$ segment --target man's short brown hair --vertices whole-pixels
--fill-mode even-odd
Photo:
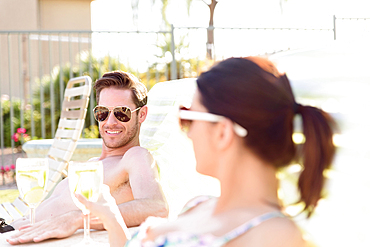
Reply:
[[[98,104],[99,102],[100,92],[105,88],[113,87],[121,89],[130,89],[132,92],[132,99],[136,107],[141,107],[147,104],[147,89],[144,84],[139,81],[137,77],[136,77],[130,73],[121,71],[114,71],[105,73],[102,77],[95,82],[94,88],[96,91],[96,100]]]

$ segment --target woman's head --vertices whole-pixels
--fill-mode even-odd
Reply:
[[[329,166],[334,154],[334,148],[332,140],[331,118],[324,112],[314,107],[302,106],[296,103],[287,77],[279,74],[275,66],[267,60],[259,57],[250,57],[248,58],[230,58],[219,63],[208,71],[200,75],[197,81],[200,101],[210,113],[225,116],[246,129],[249,133],[244,139],[245,146],[261,159],[276,167],[280,167],[290,164],[296,156],[296,149],[292,139],[293,129],[293,118],[296,113],[300,113],[302,116],[306,141],[301,155],[305,168],[301,175],[299,183],[301,194],[301,200],[305,202],[308,210],[313,209],[320,197],[324,179],[322,175],[323,170]]]
[[[197,81],[202,104],[212,113],[225,116],[235,122],[247,129],[248,134],[245,140],[245,144],[262,159],[276,166],[282,166],[287,164],[291,161],[295,154],[295,150],[292,139],[292,133],[293,129],[292,122],[294,115],[293,107],[294,101],[289,95],[286,90],[276,83],[277,79],[277,71],[273,65],[266,60],[259,58],[232,58],[221,62],[215,66],[209,71],[202,74]],[[266,71],[253,61],[258,61],[262,66],[275,74]]]

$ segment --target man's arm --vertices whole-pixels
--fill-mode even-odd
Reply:
[[[119,202],[122,195],[118,194],[120,189],[116,191],[111,190],[112,195],[116,198],[120,212],[127,226],[132,227],[140,225],[148,216],[167,217],[168,215],[168,205],[167,203],[159,181],[158,168],[151,154],[144,148],[137,146],[128,150],[116,166],[117,171],[115,173],[123,172],[124,174],[128,174],[129,185],[131,189],[133,200],[122,203]],[[99,220],[91,219],[91,228],[96,229],[103,229],[103,226]]]
[[[168,205],[161,187],[159,181],[158,168],[151,154],[145,149],[141,147],[133,147],[126,152],[119,165],[122,165],[129,175],[129,181],[134,199],[134,200],[128,202],[122,203],[118,205],[121,213],[128,227],[138,226],[149,216],[168,217]]]
[[[129,175],[129,180],[134,200],[119,204],[120,211],[128,227],[138,226],[149,216],[168,217],[168,206],[162,190],[158,180],[158,170],[154,160],[150,153],[146,149],[139,147],[135,147],[128,150],[118,165],[122,167]],[[16,244],[36,241],[38,242],[46,239],[67,237],[71,235],[78,229],[83,227],[83,222],[81,210],[74,210],[61,215],[51,217],[32,226],[24,228],[12,238],[9,239],[9,243]],[[103,225],[101,223],[90,226],[96,229],[102,229]]]

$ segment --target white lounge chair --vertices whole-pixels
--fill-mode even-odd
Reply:
[[[219,183],[216,179],[197,173],[195,169],[196,163],[191,141],[186,136],[179,128],[178,112],[180,104],[189,108],[196,88],[196,78],[186,78],[188,79],[172,80],[155,84],[150,90],[148,94],[148,114],[140,129],[140,142],[141,146],[149,150],[154,157],[160,170],[160,181],[164,192],[168,202],[170,211],[169,218],[174,218],[179,214],[186,202],[198,195],[211,195],[218,196],[220,192],[219,187]]]
[[[49,175],[45,190],[44,198],[46,198],[50,192],[61,179],[68,163],[69,162],[76,147],[76,143],[80,137],[83,129],[92,85],[91,77],[85,76],[70,79],[65,89],[64,96],[59,123],[52,145],[47,156],[49,163]],[[0,205],[0,217],[5,219],[7,223],[9,223],[27,214],[28,212],[28,205],[19,197],[12,202],[5,202]]]

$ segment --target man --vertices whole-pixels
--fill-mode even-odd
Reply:
[[[137,226],[150,216],[168,217],[168,206],[158,180],[158,171],[154,159],[148,151],[140,146],[139,139],[140,126],[147,116],[147,91],[144,85],[131,74],[117,71],[104,74],[102,78],[96,81],[94,86],[98,105],[94,110],[94,115],[99,123],[99,131],[103,140],[102,151],[99,160],[103,161],[104,173],[104,183],[110,187],[110,191],[119,206],[120,211],[128,227]],[[76,207],[72,200],[68,185],[68,177],[59,183],[50,197],[38,206],[36,213],[38,223],[24,230],[7,241],[12,244],[34,241],[40,241],[50,238],[61,238],[71,235],[78,229],[83,227],[83,219],[81,211]],[[14,228],[18,228],[30,222],[24,218],[13,223]],[[91,226],[96,229],[103,229],[102,223],[96,222]]]

